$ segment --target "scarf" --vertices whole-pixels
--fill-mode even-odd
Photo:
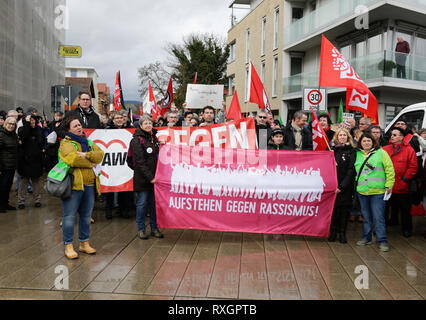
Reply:
[[[74,141],[78,142],[81,146],[82,148],[82,152],[84,152],[85,153],[90,151],[90,150],[89,146],[88,141],[85,135],[82,137],[80,137],[76,135],[71,133],[72,132],[67,132],[66,135]]]
[[[301,150],[302,148],[302,128],[299,127],[294,124],[294,122],[292,122],[292,130],[294,134],[295,140],[295,142],[296,148]]]
[[[88,121],[87,116],[89,116],[94,113],[94,111],[92,107],[89,107],[88,111],[87,112],[85,111],[79,106],[79,110],[80,116],[82,119],[84,123],[84,127],[87,127],[88,125]]]

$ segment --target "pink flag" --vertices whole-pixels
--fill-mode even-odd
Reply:
[[[162,145],[160,152],[156,175],[155,192],[158,224],[160,228],[209,230],[214,231],[282,234],[292,234],[328,237],[332,213],[336,197],[337,175],[333,152],[303,152],[205,148],[173,145]]]

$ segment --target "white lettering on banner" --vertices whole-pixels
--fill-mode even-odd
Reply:
[[[161,141],[167,144],[182,145],[192,146],[237,149],[258,149],[256,143],[257,143],[255,126],[253,119],[243,119],[243,120],[226,124],[209,126],[202,129],[189,127],[185,128],[160,128],[157,133],[157,138]]]
[[[358,107],[364,109],[364,110],[368,110],[369,99],[369,95],[368,93],[364,94],[362,92],[355,90],[357,89],[352,89],[352,93],[349,101],[348,106],[354,107]]]
[[[283,171],[279,166],[272,172],[266,167],[262,169],[251,168],[247,170],[241,166],[237,169],[216,167],[214,164],[212,167],[195,167],[191,165],[182,164],[172,165],[171,192],[178,194],[195,194],[196,191],[199,195],[209,196],[212,195],[218,197],[240,197],[246,199],[270,199],[275,200],[303,202],[305,201],[310,202],[321,201],[322,194],[324,190],[325,185],[319,170],[312,169],[299,171],[295,168],[288,168],[287,165]]]

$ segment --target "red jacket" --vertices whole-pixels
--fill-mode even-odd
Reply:
[[[398,145],[395,147],[391,144],[384,147],[383,148],[390,156],[394,166],[395,174],[395,184],[392,192],[398,194],[405,194],[409,192],[409,183],[415,176],[417,172],[418,168],[417,159],[416,154],[413,148],[409,144],[405,143]]]

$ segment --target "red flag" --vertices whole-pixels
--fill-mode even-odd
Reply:
[[[196,84],[197,83],[197,79],[198,73],[196,73],[194,79],[194,83],[192,84]]]
[[[150,80],[149,83],[149,100],[151,107],[151,111],[154,123],[158,118],[160,114],[160,111],[158,106],[155,100],[155,97],[152,88]]]
[[[174,103],[173,86],[172,78],[171,76],[170,80],[166,96],[164,99],[164,100],[161,111],[161,116],[163,117],[166,113],[170,111],[173,101]]]
[[[226,113],[226,118],[227,120],[232,119],[235,121],[241,120],[242,119],[241,110],[237,93],[236,89],[229,109],[227,115]]]
[[[120,88],[120,72],[117,72],[116,81],[115,91],[114,96],[114,106],[115,108],[118,112],[121,111],[122,107],[121,86]]]
[[[316,151],[324,151],[328,149],[328,144],[329,142],[326,134],[324,130],[320,124],[318,119],[313,109],[311,107],[312,113],[312,123],[313,145],[313,150]]]
[[[250,80],[250,84],[249,101],[258,105],[260,109],[265,109],[269,112],[271,112],[270,104],[265,90],[261,80],[258,75],[253,64],[251,63],[250,71],[251,75]]]
[[[142,117],[144,114],[141,102],[139,105],[139,115]]]
[[[373,120],[378,120],[378,104],[377,100],[370,90],[346,60],[327,38],[323,34],[322,39],[322,46],[319,85],[321,87],[347,87],[347,110],[359,111],[361,112]]]

